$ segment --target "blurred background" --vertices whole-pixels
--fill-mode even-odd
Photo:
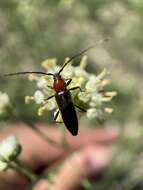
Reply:
[[[142,162],[142,151],[143,146],[142,141],[143,129],[142,131],[143,113],[143,85],[142,81],[143,69],[143,37],[142,33],[143,29],[143,0],[51,0],[0,0],[0,73],[16,72],[26,70],[41,70],[40,63],[47,58],[56,57],[62,65],[64,58],[75,54],[89,45],[109,36],[110,41],[93,49],[87,53],[88,57],[88,70],[99,74],[104,67],[110,71],[109,78],[111,82],[107,88],[119,92],[110,105],[114,108],[114,113],[108,117],[107,125],[120,128],[124,133],[123,138],[120,143],[124,149],[119,153],[120,157],[124,157],[118,163],[115,168],[114,176],[111,171],[104,183],[98,185],[97,189],[120,189],[118,184],[127,184],[128,189],[142,189],[143,169],[141,172]],[[48,122],[52,120],[52,112],[39,118],[37,115],[37,108],[35,104],[25,105],[24,100],[25,95],[32,95],[36,86],[28,82],[26,77],[15,77],[0,80],[0,91],[8,93],[15,110],[20,113],[22,118],[29,121],[39,122]],[[15,121],[11,114],[6,114],[1,117],[1,121]],[[137,166],[133,167],[131,172],[128,171],[131,169],[128,163],[134,162]],[[119,168],[124,164],[129,167],[121,171]],[[86,184],[90,190],[93,185]]]

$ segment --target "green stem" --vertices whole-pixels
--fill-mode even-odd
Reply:
[[[28,123],[26,121],[27,126],[31,128],[33,130],[47,142],[49,143],[47,144],[51,144],[59,148],[65,149],[65,150],[69,151],[69,148],[71,151],[71,146],[70,148],[66,141],[65,135],[65,131],[64,133],[61,134],[63,134],[62,137],[62,142],[60,143],[57,142],[48,137],[48,136],[39,129],[33,125],[34,124]]]
[[[18,172],[27,177],[30,181],[34,183],[35,182],[40,178],[35,174],[34,173],[31,169],[24,164],[18,160],[16,160],[12,163],[9,163],[9,167],[14,170]]]
[[[36,127],[35,126],[35,125],[30,122],[24,121],[20,116],[19,117],[17,113],[13,111],[12,113],[11,113],[14,118],[19,121],[22,121],[25,125],[26,123],[26,126],[30,128],[35,132],[47,142],[49,143],[47,144],[51,144],[59,148],[64,148],[62,145],[62,143],[57,143],[57,142],[53,140],[40,130]]]

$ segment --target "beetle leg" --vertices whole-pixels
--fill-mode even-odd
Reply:
[[[84,91],[80,88],[82,87],[77,86],[69,89],[70,91],[73,90],[79,89],[82,93]]]
[[[47,98],[43,100],[46,101],[54,97],[55,95],[56,94],[50,96]]]
[[[81,106],[75,105],[74,106],[76,107],[82,111],[82,112],[86,112],[86,110],[85,109],[80,107]]]
[[[54,121],[57,123],[62,123],[64,122],[60,122],[56,121],[57,118],[59,114],[59,110],[58,110],[55,115],[54,117]]]
[[[67,80],[66,86],[67,86],[71,83],[72,79],[67,79],[68,81]]]
[[[54,120],[55,122],[59,114],[59,110],[58,110],[55,115],[54,118]]]

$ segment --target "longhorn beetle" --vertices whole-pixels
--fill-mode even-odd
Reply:
[[[66,127],[74,137],[75,136],[78,134],[78,120],[75,108],[76,107],[81,110],[85,112],[87,111],[77,105],[73,105],[75,104],[73,103],[70,91],[78,89],[81,91],[82,91],[80,87],[78,86],[72,87],[74,88],[67,89],[67,86],[71,83],[72,79],[68,79],[67,83],[65,78],[64,80],[61,75],[61,73],[68,63],[69,63],[74,59],[78,57],[86,52],[90,49],[94,47],[97,44],[93,44],[95,45],[90,46],[77,54],[73,56],[67,61],[66,61],[58,72],[54,74],[53,73],[49,73],[37,71],[28,71],[22,72],[12,73],[1,75],[0,76],[1,77],[6,77],[18,75],[31,74],[35,74],[52,76],[53,78],[53,86],[47,86],[50,88],[54,90],[55,92],[56,93],[44,100],[47,101],[54,97],[55,97],[57,104],[59,109],[55,115],[54,120],[56,121],[57,118],[60,112],[64,123]],[[103,42],[108,40],[109,39],[105,39],[101,41],[98,41],[99,44],[103,43]]]

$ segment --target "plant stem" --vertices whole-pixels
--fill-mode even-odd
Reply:
[[[35,173],[34,175],[34,172],[28,167],[24,164],[18,160],[15,160],[13,163],[9,163],[9,167],[14,170],[20,173],[28,178],[32,183],[36,182],[39,178]]]
[[[72,151],[72,149],[68,144],[65,137],[65,130],[63,127],[62,134],[62,141],[63,142],[59,143],[53,140],[44,133],[32,123],[28,121],[24,121],[19,115],[16,111],[14,111],[11,113],[14,118],[19,121],[22,121],[25,125],[26,123],[26,126],[30,128],[34,131],[43,139],[47,142],[47,143],[59,148],[64,149],[69,152],[70,151]],[[11,105],[11,107],[15,107],[13,106]]]
[[[69,145],[67,148],[67,142],[66,144],[64,140],[66,140],[65,137],[65,131],[63,136],[62,134],[62,141],[63,142],[59,143],[53,140],[46,135],[44,134],[46,133],[44,133],[32,124],[31,123],[27,123],[26,121],[26,123],[28,126],[29,127],[33,130],[47,142],[59,148],[60,148],[64,149],[69,150]]]
[[[57,142],[53,140],[40,130],[36,127],[35,126],[35,125],[30,122],[26,121],[25,121],[19,116],[18,115],[15,110],[15,112],[14,112],[13,110],[12,115],[16,120],[21,121],[25,124],[26,124],[26,126],[30,128],[35,132],[47,142],[49,143],[47,144],[51,144],[59,148],[64,148],[62,144],[63,143],[57,143]]]

